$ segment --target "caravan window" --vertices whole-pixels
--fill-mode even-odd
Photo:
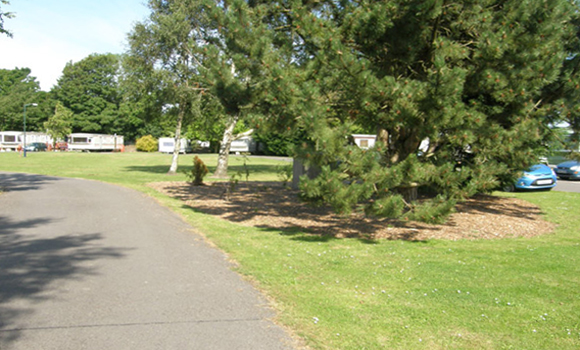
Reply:
[[[72,139],[72,143],[88,143],[89,141],[90,140],[86,137],[73,137]]]
[[[14,135],[4,135],[4,142],[16,142],[16,136]]]

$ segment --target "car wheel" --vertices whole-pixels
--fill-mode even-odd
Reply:
[[[504,185],[503,190],[505,192],[514,192],[515,190],[515,186],[512,184],[508,184],[510,185]]]

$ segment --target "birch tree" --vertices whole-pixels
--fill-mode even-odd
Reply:
[[[230,148],[232,141],[252,134],[252,129],[237,134],[233,133],[239,121],[248,117],[249,112],[254,111],[257,107],[256,103],[263,92],[267,72],[266,65],[276,60],[277,55],[272,40],[272,32],[263,20],[263,16],[268,13],[268,5],[240,0],[224,0],[220,1],[207,1],[206,6],[214,23],[213,34],[205,39],[209,45],[204,51],[207,55],[206,65],[202,69],[204,80],[209,92],[218,99],[225,113],[225,128],[220,147],[217,166],[214,177],[223,178],[227,177],[227,171]]]
[[[165,110],[174,110],[176,113],[166,113],[167,116],[175,116],[175,147],[170,168],[167,174],[176,174],[178,166],[179,148],[182,126],[187,117],[195,114],[199,107],[203,88],[200,81],[199,70],[203,63],[204,56],[202,50],[205,44],[203,38],[209,36],[205,32],[210,26],[206,15],[207,13],[202,1],[170,0],[150,0],[148,4],[151,13],[148,19],[135,25],[129,36],[130,51],[127,61],[129,73],[127,78],[141,84],[142,88],[152,94],[156,94],[161,101],[158,105]]]

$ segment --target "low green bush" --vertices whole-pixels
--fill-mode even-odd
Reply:
[[[136,147],[137,151],[146,152],[154,152],[158,150],[158,141],[151,135],[146,135],[136,140]]]

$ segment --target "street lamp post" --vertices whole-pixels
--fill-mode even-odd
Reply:
[[[26,110],[27,106],[34,106],[34,107],[38,106],[37,103],[29,103],[31,104],[26,104],[24,105],[23,118],[23,157],[26,157]]]

